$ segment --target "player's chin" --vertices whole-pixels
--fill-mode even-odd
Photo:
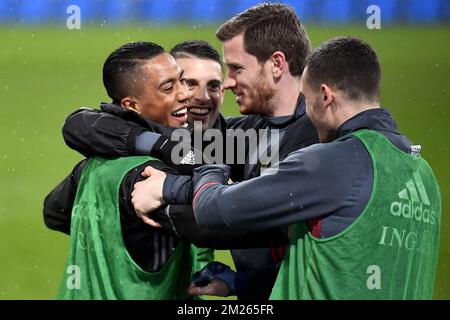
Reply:
[[[249,115],[253,114],[252,110],[253,109],[248,106],[249,105],[244,104],[240,104],[239,107],[239,112],[243,115]]]
[[[174,117],[172,116],[169,120],[169,126],[173,128],[182,128],[186,126],[187,122],[187,117]]]

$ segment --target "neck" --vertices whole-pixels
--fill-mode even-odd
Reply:
[[[274,95],[272,100],[273,106],[273,112],[272,116],[290,116],[294,114],[297,106],[298,98],[300,93],[301,87],[301,77],[294,77],[290,75],[282,77],[276,84],[276,91]]]
[[[346,104],[341,108],[341,112],[338,113],[335,130],[336,130],[343,124],[358,114],[367,110],[380,108],[379,102],[370,102],[365,101],[361,102],[351,102]]]
[[[318,128],[319,140],[323,143],[332,141],[336,139],[336,133],[339,128],[346,122],[360,113],[368,110],[380,108],[379,102],[373,102],[361,101],[359,102],[344,102],[339,106],[335,107],[334,117],[334,121],[331,121],[328,126]]]

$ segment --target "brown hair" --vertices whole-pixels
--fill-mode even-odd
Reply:
[[[380,96],[381,69],[377,55],[370,45],[360,39],[352,37],[338,37],[329,40],[323,43],[316,48],[307,59],[308,73],[307,71],[306,81],[313,89],[317,90],[323,82],[336,88],[344,92],[348,98],[355,100],[378,101]]]
[[[301,76],[304,68],[306,58],[311,50],[311,44],[307,32],[299,20],[293,9],[287,5],[281,4],[263,3],[250,8],[227,21],[216,31],[216,37],[222,42],[227,41],[243,33],[244,44],[244,48],[246,52],[256,57],[260,63],[266,62],[275,51],[279,51],[283,52],[289,65],[290,75],[297,76]]]

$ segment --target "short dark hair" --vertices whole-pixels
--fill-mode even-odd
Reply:
[[[279,51],[283,52],[289,65],[290,75],[297,76],[301,76],[304,68],[305,59],[311,50],[311,44],[307,33],[293,9],[285,4],[281,4],[263,3],[250,8],[227,21],[217,30],[216,35],[221,42],[227,41],[243,33],[244,44],[244,48],[246,52],[256,57],[259,63],[266,62],[275,51]]]
[[[116,103],[120,102],[125,97],[132,94],[133,86],[134,81],[130,81],[130,77],[132,76],[136,77],[141,71],[141,66],[145,61],[165,52],[163,48],[157,44],[150,42],[132,42],[124,45],[113,51],[106,60],[103,66],[103,82],[109,97]]]
[[[329,40],[323,43],[313,51],[306,61],[307,73],[306,81],[312,89],[316,89],[323,83],[328,84],[346,93],[347,97],[353,100],[357,100],[378,101],[380,96],[381,69],[376,53],[367,43],[360,39],[352,37],[338,37]]]
[[[207,59],[212,60],[219,63],[222,69],[223,69],[222,61],[220,56],[216,49],[213,48],[208,42],[201,40],[190,40],[179,43],[171,49],[170,54],[175,58],[190,58],[193,56],[202,59]]]

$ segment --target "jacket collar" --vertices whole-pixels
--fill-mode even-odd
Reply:
[[[336,138],[339,138],[348,134],[355,131],[363,129],[367,129],[379,131],[388,131],[399,135],[399,131],[396,123],[392,116],[388,110],[383,108],[377,108],[364,111],[360,113],[349,119],[341,125],[338,129],[336,133]]]
[[[296,108],[294,114],[289,116],[284,116],[272,117],[266,116],[264,117],[269,124],[275,127],[285,127],[290,123],[298,119],[304,115],[305,115],[306,111],[306,106],[305,101],[303,95],[299,95],[297,102]]]

